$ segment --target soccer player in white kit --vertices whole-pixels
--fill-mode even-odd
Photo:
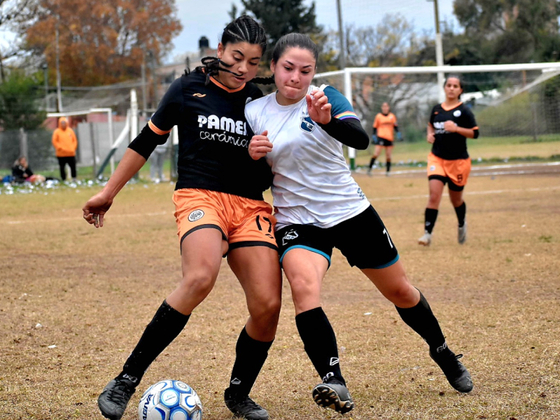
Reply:
[[[352,266],[357,266],[396,307],[402,319],[428,343],[431,357],[441,368],[452,386],[460,392],[470,392],[473,386],[470,374],[447,345],[442,331],[424,296],[408,281],[396,248],[385,226],[353,178],[343,155],[343,144],[360,149],[367,149],[369,139],[347,99],[331,86],[317,88],[310,85],[315,73],[318,52],[316,46],[307,35],[292,33],[282,37],[275,46],[271,63],[276,92],[246,105],[245,116],[255,134],[249,146],[249,153],[254,160],[265,156],[274,173],[272,191],[277,222],[276,234],[282,266],[290,284],[296,313],[296,324],[306,352],[323,381],[313,389],[313,398],[317,404],[344,413],[354,409],[354,404],[341,372],[335,334],[320,302],[321,283],[331,262],[332,248],[337,247]],[[371,239],[365,242],[356,240],[356,231]]]

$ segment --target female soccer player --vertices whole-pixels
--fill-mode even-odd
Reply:
[[[173,197],[181,252],[183,277],[179,285],[163,302],[124,365],[122,372],[106,386],[98,400],[102,414],[109,419],[120,419],[129,400],[147,368],[183,329],[193,311],[211,291],[219,273],[222,256],[227,255],[228,263],[243,287],[250,316],[237,342],[236,353],[230,384],[224,395],[226,405],[236,416],[251,420],[269,419],[268,413],[248,396],[275,336],[281,303],[281,275],[274,232],[275,219],[271,214],[272,208],[263,200],[262,191],[269,187],[272,176],[267,162],[252,160],[246,151],[252,134],[243,115],[246,102],[262,96],[261,91],[248,82],[255,77],[260,59],[266,48],[265,30],[252,18],[242,16],[229,24],[224,31],[216,58],[205,58],[202,66],[174,81],[149,122],[127,150],[117,169],[101,192],[92,197],[83,207],[83,218],[96,227],[103,227],[104,217],[118,192],[145,163],[157,145],[164,143],[173,126],[178,124],[179,138],[178,179]]]
[[[276,92],[248,104],[245,111],[249,123],[255,133],[248,147],[252,159],[266,158],[274,174],[272,190],[277,221],[276,234],[282,266],[290,284],[296,313],[296,324],[306,352],[323,382],[314,388],[313,397],[317,404],[344,413],[353,409],[354,405],[341,372],[335,334],[320,302],[321,283],[330,264],[333,247],[340,249],[351,265],[359,267],[385,297],[395,304],[402,319],[428,342],[431,356],[442,369],[453,387],[462,392],[469,392],[473,387],[470,374],[447,345],[439,324],[423,295],[409,283],[395,246],[385,226],[353,178],[343,155],[342,144],[364,150],[370,141],[347,99],[331,86],[318,89],[310,85],[315,73],[318,52],[316,46],[307,35],[293,33],[283,36],[277,43],[272,55],[271,68],[277,88]],[[372,239],[365,242],[356,240],[357,231]]]
[[[471,162],[467,149],[467,138],[478,138],[479,132],[474,116],[469,108],[460,101],[460,96],[463,91],[462,83],[460,77],[456,75],[449,75],[444,84],[446,99],[443,103],[433,106],[427,130],[427,141],[433,145],[428,158],[428,165],[427,172],[429,183],[429,197],[425,212],[424,234],[418,241],[419,245],[429,246],[431,242],[433,229],[438,215],[438,210],[445,184],[448,183],[449,196],[456,213],[458,221],[458,244],[463,244],[467,238],[466,205],[463,199],[463,190],[466,184],[471,168]]]
[[[394,133],[397,132],[397,137],[400,141],[403,137],[399,131],[396,117],[390,110],[390,105],[386,102],[384,102],[381,107],[381,112],[376,115],[373,125],[373,141],[375,145],[375,149],[368,168],[368,175],[370,174],[376,160],[380,155],[382,150],[385,149],[386,163],[386,175],[389,176],[391,167],[391,159],[393,147]]]

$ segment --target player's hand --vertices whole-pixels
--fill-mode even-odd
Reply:
[[[435,141],[435,134],[433,133],[428,133],[427,136],[427,142],[431,144],[433,144]]]
[[[112,204],[113,200],[105,195],[103,191],[100,192],[89,199],[86,203],[83,208],[83,217],[89,224],[93,224],[96,228],[103,227],[104,215],[108,211]]]
[[[399,132],[401,131],[397,132],[397,137],[398,141],[403,141],[403,138],[401,132]]]
[[[252,159],[257,160],[263,157],[268,153],[272,151],[273,145],[270,141],[267,136],[269,131],[265,130],[261,135],[254,135],[251,140],[248,149],[250,155]]]
[[[448,120],[444,122],[444,130],[450,133],[454,133],[457,132],[458,127],[456,123],[450,120]]]
[[[318,123],[323,124],[328,124],[331,120],[331,113],[332,105],[328,102],[328,98],[325,94],[323,90],[318,89],[309,94],[306,95],[306,99],[308,110],[309,115],[312,120]]]

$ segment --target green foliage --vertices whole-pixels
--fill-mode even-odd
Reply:
[[[510,132],[512,127],[524,126],[528,127],[532,127],[532,120],[531,105],[534,100],[529,93],[523,93],[508,100],[497,106],[488,107],[478,112],[476,115],[478,125],[483,128],[484,134],[489,136],[498,135]]]
[[[315,4],[313,1],[309,7],[305,6],[303,0],[241,0],[244,7],[244,13],[252,15],[263,25],[267,32],[269,44],[265,59],[270,60],[271,54],[275,44],[281,36],[293,32],[303,33],[311,36],[322,33],[322,27],[316,24]]]
[[[42,124],[46,117],[46,113],[38,108],[42,94],[36,87],[41,83],[34,77],[27,76],[20,71],[13,71],[0,86],[0,126],[5,130],[16,129],[23,128],[27,130],[37,128]]]
[[[455,0],[454,5],[455,14],[459,22],[465,29],[466,41],[470,40],[471,50],[475,52],[477,47],[480,52],[481,63],[490,64],[538,61],[556,61],[560,53],[560,36],[558,32],[558,19],[560,12],[557,1],[551,0],[517,0],[513,1],[463,0]],[[444,40],[444,45],[451,41],[447,36]],[[456,64],[469,64],[462,62]]]

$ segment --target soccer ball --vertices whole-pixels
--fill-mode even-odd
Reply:
[[[139,420],[202,420],[202,404],[195,390],[185,383],[177,380],[163,380],[149,387],[143,394],[138,407]]]

